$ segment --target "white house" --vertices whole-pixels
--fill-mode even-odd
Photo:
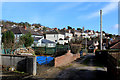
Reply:
[[[57,31],[49,31],[51,32],[47,32],[46,35],[46,39],[52,41],[56,43],[62,44],[65,45],[63,44],[68,43],[68,40],[65,39],[66,36],[64,36],[66,35]],[[70,34],[65,34],[68,35]]]
[[[94,39],[92,42],[92,43],[89,47],[89,49],[98,49],[98,45],[99,45],[98,39]]]
[[[56,43],[52,41],[45,39],[42,37],[41,38],[35,37],[34,40],[34,44],[31,46],[42,47],[46,47],[44,46],[49,47],[55,47],[56,45]]]
[[[14,28],[18,26],[17,25],[14,24],[10,27]]]
[[[77,31],[75,31],[74,35],[78,36],[77,37],[81,36],[81,32]]]
[[[65,38],[69,41],[73,38],[73,33],[72,35],[71,30],[69,30],[64,33],[65,34]]]

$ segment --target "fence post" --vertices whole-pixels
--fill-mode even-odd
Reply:
[[[47,54],[46,51],[46,44],[45,47],[45,54]]]
[[[57,46],[55,46],[54,51],[54,57],[56,53]]]
[[[37,69],[36,62],[36,55],[33,59],[33,74],[35,77]]]

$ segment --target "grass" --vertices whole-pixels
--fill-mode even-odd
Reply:
[[[25,74],[25,72],[15,71],[14,72],[16,73]]]

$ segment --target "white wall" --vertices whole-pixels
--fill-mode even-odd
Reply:
[[[54,40],[57,40],[58,35],[56,34],[46,34],[46,39],[50,40],[54,42],[56,41]]]
[[[37,35],[30,35],[33,37],[43,37],[45,36]]]
[[[64,39],[64,35],[62,34],[46,34],[46,39],[50,40],[54,42],[55,42],[56,39],[57,41],[58,42],[60,38]]]
[[[71,33],[65,33],[65,37],[70,36],[68,37],[73,37],[73,34]]]
[[[50,43],[46,44],[42,43],[39,43],[35,46],[40,47],[46,47],[44,46],[49,47],[55,47],[57,45],[54,43]]]
[[[68,43],[68,40],[59,40],[59,42],[58,40],[59,44],[63,44],[64,45],[66,43]]]
[[[75,32],[75,36],[76,34],[78,37],[82,34],[79,32]]]
[[[67,37],[69,37],[69,41],[72,39],[73,35],[72,33],[65,33],[65,37],[69,36]]]

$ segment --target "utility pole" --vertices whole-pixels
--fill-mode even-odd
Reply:
[[[85,49],[87,50],[87,37],[85,42],[86,44]]]
[[[102,50],[102,36],[103,38],[102,33],[102,10],[100,10],[100,50]]]

